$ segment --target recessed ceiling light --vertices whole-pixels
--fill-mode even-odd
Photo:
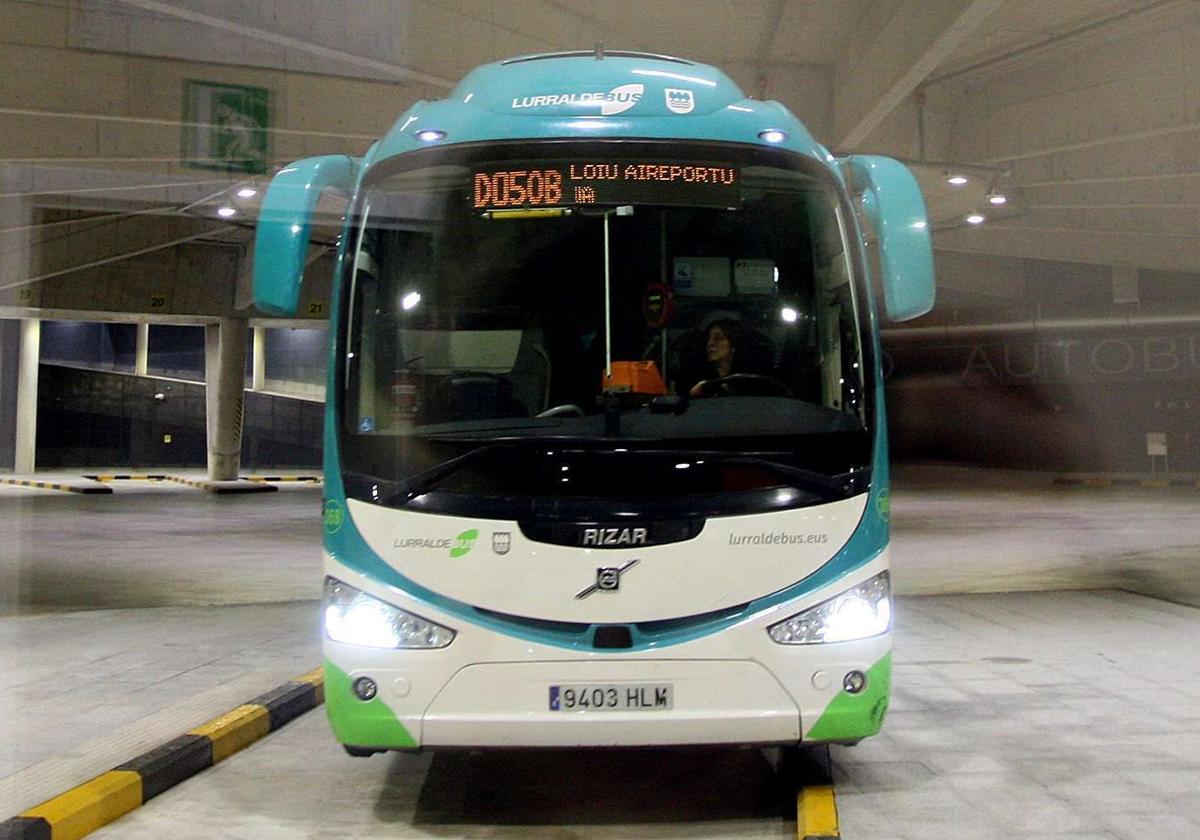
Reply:
[[[227,206],[222,206],[216,210],[218,216],[224,218],[228,218],[236,215],[237,211],[235,208]]]
[[[959,174],[954,174],[947,177],[947,182],[954,186],[961,186],[966,184],[970,181],[967,176]]]
[[[1006,204],[1007,200],[1006,196],[1002,194],[993,194],[988,196],[989,203],[997,206]]]
[[[243,187],[237,191],[236,195],[240,198],[247,199],[257,195],[257,189],[249,187]]]
[[[981,224],[987,219],[981,214],[977,213],[973,213],[965,216],[965,221],[969,224],[976,225]]]

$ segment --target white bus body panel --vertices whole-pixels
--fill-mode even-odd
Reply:
[[[436,650],[395,650],[358,647],[323,640],[326,659],[352,679],[367,675],[379,685],[378,699],[387,705],[421,747],[622,746],[673,744],[792,743],[811,730],[831,701],[841,693],[843,676],[852,669],[865,672],[891,651],[891,633],[860,641],[811,645],[781,645],[770,640],[768,626],[854,586],[889,568],[886,549],[875,559],[819,591],[749,617],[727,629],[657,650],[630,651],[570,649],[527,641],[468,622],[349,569],[327,554],[325,572],[378,598],[454,629],[458,635],[448,647]],[[674,707],[667,711],[549,712],[548,691],[552,684],[671,683]],[[693,577],[718,577],[730,584],[739,574],[735,565],[725,575],[693,573]]]
[[[709,518],[698,537],[667,545],[596,549],[540,543],[525,539],[517,523],[401,511],[348,499],[347,509],[364,541],[379,557],[417,584],[450,599],[504,614],[556,621],[596,623],[631,623],[697,615],[747,603],[788,587],[819,569],[849,540],[864,513],[867,493],[852,498],[805,508],[760,514]],[[599,591],[581,599],[575,596],[596,582],[599,567],[619,567],[635,558],[639,562],[621,575],[619,591]],[[459,534],[476,533],[468,550],[452,557]]]

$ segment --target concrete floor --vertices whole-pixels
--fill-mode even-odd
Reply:
[[[157,743],[317,664],[316,608],[310,601],[319,588],[319,488],[294,484],[275,494],[219,497],[179,485],[118,485],[112,497],[88,497],[0,486],[0,597],[7,597],[0,620],[0,809],[5,817],[140,751],[139,736]],[[894,708],[882,736],[833,754],[844,837],[1094,837],[1200,837],[1200,655],[1200,611],[1122,591],[906,597],[899,602]],[[794,837],[790,795],[760,751],[398,756],[351,760],[336,747],[320,712],[308,715],[94,835],[100,837],[347,837],[382,831],[398,837]],[[894,575],[897,591],[908,595],[996,590],[1126,588],[1200,605],[1200,522],[1195,514],[1198,490],[1054,489],[1045,477],[901,469],[893,496]]]
[[[842,837],[908,840],[974,840],[978,838],[1166,838],[1189,840],[1200,835],[1200,665],[1193,652],[1198,626],[1195,610],[1117,591],[920,597],[900,599],[893,706],[884,733],[853,748],[832,749]],[[333,742],[322,714],[310,714],[230,760],[173,789],[93,836],[103,838],[199,840],[211,836],[260,840],[361,837],[553,840],[608,838],[794,838],[794,794],[760,750],[747,750],[397,755],[351,760]]]

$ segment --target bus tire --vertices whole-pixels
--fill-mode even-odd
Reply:
[[[353,757],[369,757],[377,753],[385,752],[384,750],[366,747],[360,747],[348,745],[343,745],[343,748],[347,754]]]

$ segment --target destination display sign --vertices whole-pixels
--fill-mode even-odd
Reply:
[[[471,196],[475,210],[484,211],[586,206],[661,205],[725,208],[741,207],[740,169],[728,165],[691,161],[648,161],[625,159],[609,160],[534,161],[513,163],[474,171]]]

